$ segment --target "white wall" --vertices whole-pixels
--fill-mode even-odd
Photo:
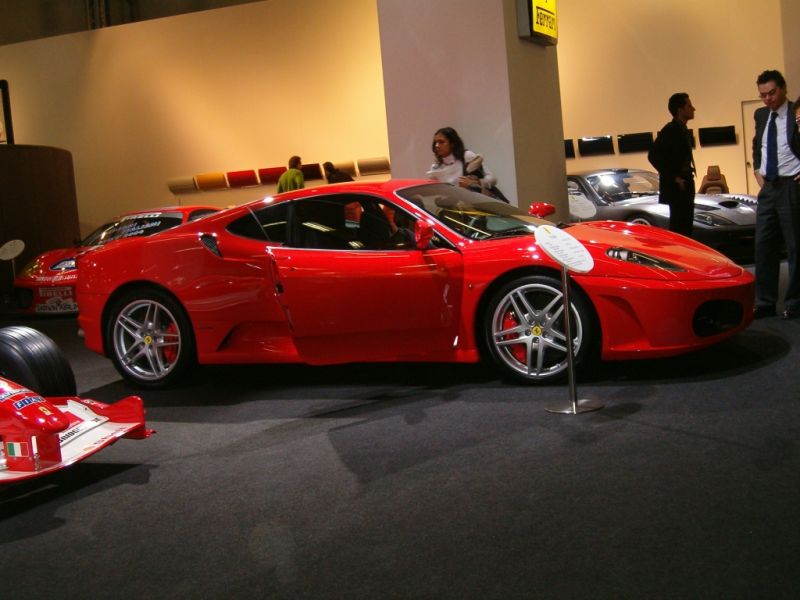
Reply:
[[[225,205],[256,197],[264,190],[209,192],[174,197],[165,184],[169,178],[211,171],[227,171],[283,165],[292,154],[300,154],[305,162],[341,161],[389,155],[375,0],[273,0],[4,46],[0,46],[0,78],[9,79],[16,143],[62,147],[73,153],[82,232],[111,216],[130,209],[189,201]]]
[[[688,92],[698,113],[690,124],[692,128],[735,125],[739,139],[738,146],[697,147],[694,154],[699,174],[703,174],[710,163],[720,165],[733,191],[746,191],[745,161],[742,131],[741,101],[757,98],[755,79],[765,69],[784,69],[784,49],[781,31],[781,6],[798,0],[762,0],[755,4],[748,0],[688,0],[681,2],[670,0],[612,0],[604,2],[593,0],[567,0],[559,3],[559,32],[558,54],[565,138],[576,138],[585,136],[657,131],[671,118],[666,107],[668,97],[674,92]],[[612,155],[567,161],[567,171],[607,166],[651,168],[644,153]],[[789,81],[790,92],[800,93],[800,81]]]
[[[377,0],[383,56],[384,84],[389,124],[388,130],[393,166],[393,176],[423,178],[434,161],[431,145],[434,131],[450,125],[457,130],[468,148],[484,155],[488,167],[498,178],[502,190],[504,181],[511,192],[515,178],[513,155],[509,92],[502,0]]]

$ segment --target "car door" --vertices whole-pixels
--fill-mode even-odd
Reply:
[[[290,235],[286,245],[271,248],[279,300],[285,308],[299,353],[304,361],[317,364],[355,361],[446,360],[452,357],[459,324],[461,298],[462,262],[460,253],[448,246],[419,250],[408,237],[408,230],[413,231],[414,216],[376,196],[357,194],[333,194],[294,201],[289,211]]]

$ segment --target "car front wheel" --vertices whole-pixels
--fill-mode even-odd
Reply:
[[[163,387],[179,379],[193,363],[195,354],[193,336],[190,323],[183,308],[168,294],[159,290],[133,290],[119,298],[111,309],[106,331],[107,349],[119,373],[126,379],[137,386],[151,388]]]
[[[513,379],[527,383],[541,383],[560,378],[566,371],[568,364],[562,286],[558,279],[545,276],[529,276],[512,281],[498,290],[491,299],[484,317],[484,330],[486,344],[493,359],[503,373]],[[570,287],[571,318],[570,322],[575,363],[586,362],[593,340],[594,330],[591,307],[583,295]]]

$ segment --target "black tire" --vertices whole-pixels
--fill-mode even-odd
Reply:
[[[142,388],[158,388],[165,387],[179,380],[195,362],[195,346],[192,328],[188,316],[180,304],[169,293],[156,289],[139,289],[130,291],[117,298],[110,310],[105,327],[106,350],[119,373],[130,383]]]
[[[651,226],[655,226],[655,220],[650,216],[642,213],[638,213],[628,217],[627,221],[632,223],[646,225]]]
[[[43,396],[75,396],[77,392],[75,377],[71,367],[65,355],[52,339],[37,330],[22,326],[11,326],[0,329],[0,375]]]
[[[482,328],[485,344],[492,358],[503,374],[514,380],[526,383],[544,383],[560,379],[567,375],[568,357],[564,331],[562,285],[559,279],[546,276],[527,276],[510,282],[499,289],[492,297],[483,316]],[[596,327],[593,309],[583,293],[571,286],[570,290],[571,318],[571,330],[576,365],[587,363],[596,345]]]

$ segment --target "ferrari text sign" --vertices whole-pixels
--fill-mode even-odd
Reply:
[[[542,44],[556,45],[558,38],[557,0],[517,0],[518,30],[520,37],[531,39]]]

